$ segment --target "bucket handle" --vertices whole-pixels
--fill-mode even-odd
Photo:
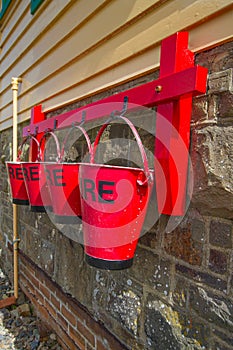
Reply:
[[[65,147],[67,141],[69,136],[70,136],[71,132],[75,129],[79,129],[82,133],[84,136],[87,143],[88,149],[91,156],[92,158],[93,151],[90,139],[85,129],[80,125],[76,125],[74,124],[67,134],[63,142],[62,149],[61,148],[61,153],[60,162],[63,159]]]
[[[49,130],[50,131],[47,131],[45,132],[40,140],[40,146],[41,148],[41,144],[44,138],[49,134],[53,137],[54,140],[56,145],[57,155],[57,162],[60,162],[61,160],[61,154],[59,142],[57,137],[54,132]]]
[[[138,178],[137,180],[137,184],[141,186],[145,185],[147,182],[151,183],[153,179],[152,180],[152,175],[149,169],[149,166],[147,156],[140,137],[135,127],[131,121],[127,118],[122,115],[114,115],[109,118],[103,125],[100,129],[96,137],[93,148],[93,151],[91,155],[90,162],[92,164],[94,164],[94,159],[96,151],[96,149],[99,143],[101,137],[104,131],[109,124],[112,120],[121,119],[125,121],[125,122],[130,128],[137,142],[139,148],[143,163],[144,171],[146,178],[143,182],[142,179]]]
[[[20,162],[21,160],[21,156],[23,149],[24,146],[28,140],[32,140],[36,143],[38,148],[37,152],[37,156],[36,161],[38,162],[41,158],[41,150],[39,141],[33,136],[32,135],[28,135],[22,142],[19,147],[18,149],[17,160],[15,161]]]

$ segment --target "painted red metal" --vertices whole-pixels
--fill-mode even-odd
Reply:
[[[190,121],[192,109],[192,97],[194,92],[190,86],[192,80],[195,79],[196,86],[201,86],[204,92],[206,88],[206,81],[207,69],[202,68],[200,74],[192,75],[193,69],[199,69],[200,67],[194,67],[194,54],[188,48],[188,32],[180,32],[163,40],[161,47],[160,74],[160,80],[165,80],[169,78],[168,86],[161,84],[162,88],[166,88],[166,94],[173,94],[177,96],[177,91],[181,92],[178,99],[171,99],[165,103],[159,105],[157,111],[158,115],[156,125],[155,157],[157,161],[155,163],[155,168],[157,191],[158,209],[160,213],[178,216],[184,214],[186,202],[186,193],[188,162],[190,131]],[[163,172],[166,176],[166,198],[164,203],[164,188],[160,187],[159,167],[161,167]],[[164,142],[164,134],[170,135],[168,142]],[[179,79],[173,80],[177,75],[181,75]],[[164,117],[169,123],[164,123]]]
[[[147,182],[145,185],[139,185],[137,181],[144,175],[142,169],[96,164],[90,164],[82,163],[79,170],[82,196],[81,195],[82,216],[85,252],[88,262],[92,265],[99,267],[110,269],[129,267],[132,262],[137,244],[143,225],[152,188]]]
[[[6,162],[6,164],[8,175],[10,185],[12,201],[15,204],[24,205],[28,205],[29,203],[28,195],[26,189],[26,187],[24,181],[23,173],[21,167],[21,163],[19,162]]]
[[[79,174],[79,163],[56,163],[52,162],[50,163],[45,163],[44,166],[50,195],[51,195],[52,208],[54,216],[54,221],[57,223],[72,224],[79,223],[79,217],[81,217],[81,212],[80,195],[78,174]]]
[[[80,137],[80,133],[85,136],[90,156],[92,153],[92,148],[90,140],[88,135],[84,129],[78,125],[71,128],[67,134],[64,140],[60,158],[57,163],[52,162],[45,164],[45,170],[47,177],[47,182],[49,189],[51,197],[54,216],[54,220],[58,223],[70,223],[72,224],[81,222],[78,217],[81,217],[80,188],[79,187],[79,167],[80,163],[66,163],[63,161],[64,149],[72,131],[78,131]]]
[[[23,171],[21,167],[21,158],[23,151],[24,147],[28,141],[31,141],[31,145],[35,145],[36,157],[40,157],[41,154],[38,140],[34,137],[33,136],[29,136],[24,139],[19,147],[16,162],[6,162],[6,163],[8,174],[9,181],[11,190],[12,202],[15,204],[28,205],[29,201],[28,194],[24,179]]]
[[[122,116],[118,118],[126,123],[134,134],[143,163],[143,169],[137,168],[107,165],[103,164],[94,164],[95,152],[103,132],[109,124],[111,119],[102,126],[97,135],[93,148],[93,152],[90,156],[90,163],[81,163],[79,170],[82,216],[84,240],[84,246],[87,262],[94,266],[109,269],[121,269],[131,266],[137,244],[143,225],[153,185],[154,175],[154,171],[149,169],[147,156],[138,133],[133,124],[126,118]]]
[[[79,108],[48,119],[44,119],[44,114],[39,114],[42,120],[35,123],[31,118],[31,124],[23,129],[23,136],[36,133],[40,134],[49,129],[53,130],[56,123],[56,129],[68,127],[74,122],[81,121],[83,110],[88,110],[86,117],[86,121],[90,121],[108,115],[112,112],[112,103],[123,103],[125,96],[128,96],[129,101],[128,110],[135,107],[135,105],[139,105],[147,107],[152,107],[163,103],[170,100],[175,100],[184,94],[190,93],[194,96],[205,93],[206,87],[207,69],[200,66],[195,66],[186,71],[178,72],[173,75],[153,81],[117,94],[111,96]],[[159,93],[156,92],[156,86],[162,86],[162,91]],[[33,109],[32,109],[34,116],[37,112]],[[176,83],[180,81],[179,85]]]
[[[44,171],[44,163],[38,162],[21,162],[21,166],[24,178],[24,182],[26,187],[30,205],[30,210],[33,212],[44,212],[52,210],[51,205],[51,199],[49,194],[48,187]]]
[[[45,113],[42,112],[42,106],[40,105],[38,105],[34,107],[31,112],[31,125],[34,125],[46,119],[46,117]],[[33,161],[36,161],[38,152],[36,145],[32,142],[31,141],[29,159]],[[35,135],[39,142],[42,137],[44,132],[44,130],[41,134],[37,132],[37,126],[32,133],[29,125],[28,127],[24,128],[24,132],[23,133],[25,132],[25,129],[27,129],[27,131],[25,135],[22,136],[26,136],[29,134],[35,134]],[[40,146],[43,151],[44,148],[44,144]]]
[[[27,127],[23,129],[23,136],[36,133],[39,140],[44,132],[49,129],[54,129],[55,124],[58,129],[71,126],[72,122],[82,119],[82,110],[87,110],[86,121],[97,119],[110,114],[112,111],[112,103],[119,102],[123,103],[124,97],[127,96],[129,101],[128,109],[135,108],[135,104],[148,107],[158,106],[158,113],[164,118],[157,117],[156,128],[155,157],[156,159],[155,170],[159,169],[157,174],[163,171],[167,180],[166,199],[164,205],[164,188],[159,187],[160,177],[156,175],[158,203],[159,212],[171,215],[183,215],[185,210],[186,189],[188,162],[188,157],[190,126],[190,121],[192,106],[192,97],[206,92],[207,69],[198,65],[194,66],[194,55],[188,48],[188,32],[179,32],[163,40],[161,47],[160,74],[159,79],[111,96],[88,105],[60,115],[47,119],[45,115],[41,110],[41,106],[35,106],[32,112],[31,124]],[[178,133],[180,142],[178,144],[173,134],[173,129]],[[170,126],[169,130],[164,128],[164,119],[170,122]],[[164,145],[164,132],[169,140]],[[35,156],[32,151],[32,161]]]

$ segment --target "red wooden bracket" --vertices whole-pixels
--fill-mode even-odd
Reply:
[[[159,105],[157,110],[158,114],[156,128],[155,157],[155,168],[158,204],[158,209],[160,213],[178,216],[184,214],[186,202],[186,195],[190,131],[190,121],[192,109],[192,101],[193,91],[190,91],[189,84],[193,77],[191,72],[194,66],[194,54],[188,48],[188,32],[181,32],[171,36],[163,41],[161,47],[160,74],[160,79],[164,78],[169,86],[168,90],[175,95],[177,91],[183,90],[178,99]],[[197,77],[196,84],[202,84],[206,88],[206,77],[202,74]],[[181,79],[173,80],[178,73],[186,75],[186,83]],[[160,184],[161,180],[161,176],[159,176],[161,169],[166,179],[166,186]]]
[[[38,140],[39,141],[43,134],[38,134],[37,129],[37,127],[35,127],[33,132],[31,132],[31,125],[36,125],[42,121],[46,119],[46,117],[45,113],[42,112],[42,105],[36,105],[31,111],[31,117],[30,126],[28,127],[24,128],[24,136],[25,136],[29,134],[34,134],[35,136]],[[31,143],[29,158],[30,160],[35,161],[37,157],[37,146],[32,140]],[[27,128],[26,135],[25,134],[25,129]]]
[[[112,103],[123,103],[125,95],[129,99],[128,110],[133,109],[137,105],[148,107],[158,106],[156,122],[155,163],[155,167],[156,187],[159,213],[174,215],[184,215],[185,209],[189,150],[190,128],[190,122],[192,107],[192,97],[206,92],[206,83],[208,70],[202,66],[194,65],[194,55],[188,48],[188,32],[179,32],[163,40],[161,46],[160,73],[159,79],[111,96],[74,110],[62,114],[58,116],[47,119],[40,106],[36,106],[32,111],[32,116],[30,125],[23,129],[23,136],[30,134],[36,134],[39,140],[44,132],[49,129],[53,130],[55,123],[57,129],[68,127],[74,122],[81,121],[83,109],[87,111],[86,116],[86,122],[109,115],[112,111]],[[32,160],[35,160],[35,153],[32,152]],[[166,183],[162,182],[161,178],[166,179]]]

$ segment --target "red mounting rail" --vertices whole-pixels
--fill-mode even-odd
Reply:
[[[42,112],[41,105],[34,107],[32,112],[30,125],[23,129],[23,136],[30,134],[36,134],[39,140],[45,131],[51,129],[56,125],[56,129],[68,127],[74,122],[81,121],[83,111],[87,110],[85,121],[87,122],[96,119],[109,115],[112,111],[112,103],[123,103],[125,96],[127,96],[129,102],[127,110],[135,108],[135,104],[147,107],[151,107],[158,105],[158,115],[156,123],[155,162],[156,185],[157,191],[158,208],[160,213],[172,215],[183,215],[185,210],[188,164],[188,154],[190,135],[190,121],[192,109],[192,97],[206,93],[206,86],[208,70],[204,67],[198,65],[194,65],[194,54],[188,48],[188,32],[178,32],[162,41],[161,49],[160,70],[160,75],[159,79],[111,96],[82,107],[48,119],[46,119],[46,114]],[[172,130],[176,129],[180,139],[185,147],[180,147]],[[160,186],[161,180],[161,170],[166,178],[166,188],[164,191],[164,186]],[[164,143],[164,134],[169,135],[169,141]],[[168,121],[170,126],[169,131],[165,125],[164,120]],[[32,161],[35,156],[32,148]]]

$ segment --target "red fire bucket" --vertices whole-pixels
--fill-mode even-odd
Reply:
[[[14,204],[25,205],[29,205],[29,199],[24,180],[23,172],[21,167],[21,163],[20,159],[23,149],[24,146],[29,139],[31,139],[37,143],[38,145],[38,141],[33,136],[29,135],[24,140],[19,147],[17,158],[17,162],[6,162],[7,169],[10,186],[11,191],[12,201]]]
[[[50,194],[48,188],[45,174],[44,169],[44,162],[41,162],[41,151],[40,146],[44,138],[49,134],[53,137],[56,143],[57,148],[59,153],[60,152],[59,148],[59,144],[56,135],[51,131],[45,133],[40,141],[38,149],[37,162],[22,162],[21,165],[24,177],[25,184],[29,199],[30,206],[31,212],[44,212],[51,211],[52,209]]]
[[[132,131],[137,142],[143,162],[143,169],[139,168],[94,164],[94,159],[95,151],[101,136],[109,121],[106,122],[100,130],[96,138],[90,164],[82,163],[79,170],[81,194],[82,217],[83,223],[84,245],[86,260],[90,265],[100,268],[113,270],[127,268],[132,265],[136,247],[143,225],[153,184],[153,171],[149,169],[147,157],[140,138],[136,129],[132,123],[125,117],[120,116],[116,117],[123,120],[128,124]]]
[[[80,223],[81,211],[80,197],[79,180],[78,176],[80,163],[67,163],[61,162],[64,154],[64,148],[71,132],[75,129],[79,129],[85,137],[88,147],[90,155],[92,153],[92,149],[90,140],[85,130],[80,126],[76,125],[71,128],[64,141],[61,153],[61,156],[58,163],[49,163],[45,164],[45,168],[47,179],[47,181],[52,201],[53,207],[54,219],[56,223],[73,224]]]

